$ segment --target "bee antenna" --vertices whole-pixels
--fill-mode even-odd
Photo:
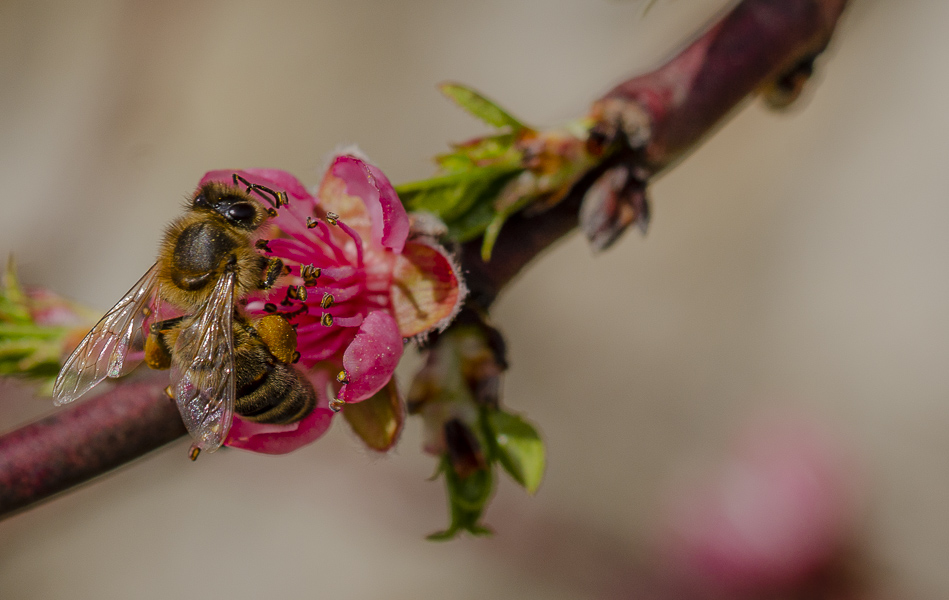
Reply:
[[[280,207],[289,203],[286,192],[277,192],[268,187],[262,185],[251,183],[237,173],[233,173],[233,179],[235,186],[239,183],[243,184],[247,186],[246,193],[254,192],[268,202],[275,209]]]

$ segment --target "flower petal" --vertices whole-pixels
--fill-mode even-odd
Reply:
[[[456,268],[443,248],[416,241],[406,243],[402,254],[396,258],[390,293],[394,314],[402,337],[412,337],[436,328],[441,330],[452,320],[459,310],[466,291]]]
[[[371,220],[372,241],[397,253],[401,252],[409,233],[409,222],[407,214],[392,185],[379,168],[350,155],[337,156],[325,177],[334,177],[344,181],[346,194],[360,198],[365,205]],[[324,185],[329,189],[328,182],[324,179]],[[330,205],[331,199],[324,199]]]
[[[266,454],[286,454],[312,442],[319,438],[328,430],[335,413],[328,408],[327,384],[331,376],[326,370],[319,370],[309,375],[317,394],[317,406],[312,413],[299,422],[285,425],[259,423],[243,420],[236,414],[224,444],[229,446]]]
[[[395,320],[387,311],[377,310],[369,313],[352,342],[345,351],[343,357],[343,365],[348,381],[340,390],[338,398],[347,402],[358,402],[370,397],[384,387],[391,377],[403,352],[402,338]]]

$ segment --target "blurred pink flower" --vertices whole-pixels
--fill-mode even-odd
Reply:
[[[736,451],[708,481],[677,490],[670,504],[666,534],[661,540],[673,570],[679,578],[693,582],[709,596],[736,598],[767,591],[792,589],[833,561],[843,549],[857,512],[854,472],[840,448],[815,424],[796,418],[758,420],[740,442]]]
[[[252,315],[283,314],[296,329],[300,367],[308,373],[320,399],[313,414],[292,425],[265,425],[235,419],[225,444],[265,453],[287,453],[321,436],[329,427],[335,407],[368,399],[389,383],[403,350],[403,340],[446,326],[460,307],[465,291],[459,274],[447,252],[425,236],[410,238],[410,220],[390,182],[380,170],[359,157],[347,154],[334,157],[315,197],[294,177],[285,171],[260,169],[210,171],[198,185],[214,180],[232,184],[235,172],[247,181],[287,195],[290,204],[280,207],[262,231],[258,247],[264,255],[280,258],[289,271],[272,291],[250,298],[245,309]],[[338,385],[334,394],[327,390]]]

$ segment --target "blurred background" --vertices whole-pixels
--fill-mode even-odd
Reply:
[[[505,381],[505,402],[540,425],[550,454],[545,483],[533,498],[504,478],[486,517],[496,536],[432,544],[423,536],[448,524],[442,483],[426,482],[436,463],[420,453],[420,423],[412,422],[392,456],[371,456],[340,422],[319,442],[281,459],[228,450],[190,464],[185,440],[93,484],[0,524],[0,598],[226,598],[651,598],[665,584],[683,494],[729,465],[763,418],[788,434],[791,448],[819,430],[818,458],[832,482],[821,488],[839,506],[841,537],[875,593],[904,598],[949,598],[949,265],[947,188],[949,4],[938,0],[853,0],[805,98],[787,113],[775,114],[754,101],[652,188],[654,218],[645,238],[634,232],[598,257],[576,235],[549,252],[507,290],[493,312],[508,341],[512,367]],[[615,83],[659,64],[729,4],[726,0],[658,0],[647,12],[642,1],[593,0],[162,2],[0,0],[0,256],[15,252],[24,282],[53,289],[104,311],[152,264],[161,232],[207,169],[269,167],[289,170],[313,186],[334,148],[355,142],[397,183],[432,174],[431,155],[486,130],[434,90],[445,79],[471,84],[528,123],[547,127],[578,116]],[[52,409],[18,383],[1,383],[0,428],[9,429]]]

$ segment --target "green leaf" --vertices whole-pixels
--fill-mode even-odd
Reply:
[[[0,321],[21,324],[31,324],[32,320],[28,308],[28,300],[20,285],[13,256],[8,257],[7,267],[3,277],[3,283],[0,289]]]
[[[450,236],[457,241],[466,241],[480,235],[495,217],[493,202],[506,184],[524,170],[519,166],[490,166],[486,167],[475,167],[469,170],[397,186],[396,190],[401,200],[409,211],[426,211],[438,216],[448,227]]]
[[[451,467],[447,456],[443,456],[441,470],[445,477],[451,515],[451,522],[448,529],[431,534],[426,538],[433,541],[443,541],[452,539],[460,533],[466,531],[477,536],[492,535],[491,529],[481,524],[480,519],[493,492],[494,480],[492,468],[480,470],[465,478],[460,478]]]
[[[474,169],[396,186],[397,193],[408,210],[431,212],[448,224],[466,212],[482,197],[489,194],[492,199],[507,180],[521,171],[521,167],[475,167]]]
[[[522,152],[514,146],[516,140],[514,134],[507,133],[503,134],[477,138],[461,144],[452,144],[453,152],[435,156],[436,162],[445,173],[454,173],[479,167],[507,165],[514,167],[520,164],[523,157]]]
[[[543,442],[535,428],[528,422],[517,415],[498,410],[488,414],[488,422],[496,448],[499,461],[508,473],[531,494],[536,492],[542,480],[545,466],[545,450]]]
[[[527,127],[493,102],[472,89],[459,84],[449,83],[444,83],[439,86],[439,90],[446,96],[474,116],[492,126],[499,127],[510,126],[514,132],[527,128]]]

